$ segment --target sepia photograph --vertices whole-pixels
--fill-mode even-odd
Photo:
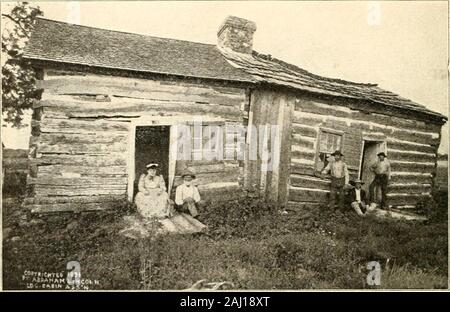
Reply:
[[[365,291],[416,289],[448,289],[448,75],[449,1],[34,1],[1,3],[2,64],[2,108],[1,285],[3,291],[87,291],[110,290],[143,291],[263,291],[340,290]],[[268,307],[269,291],[264,296],[231,298],[217,302],[187,296],[176,304],[181,307]]]

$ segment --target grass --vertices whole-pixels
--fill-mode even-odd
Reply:
[[[9,202],[3,206],[4,227],[9,232],[3,243],[3,276],[5,289],[24,289],[28,285],[21,279],[24,271],[66,272],[66,262],[75,260],[80,262],[82,277],[100,281],[93,289],[186,289],[198,280],[205,279],[209,282],[228,281],[233,283],[235,289],[304,289],[343,288],[347,289],[380,288],[447,288],[447,219],[443,217],[423,223],[407,221],[369,218],[360,219],[350,211],[334,214],[324,209],[308,210],[283,214],[276,208],[251,198],[245,198],[225,204],[211,203],[201,215],[202,221],[210,226],[209,235],[179,236],[168,236],[137,241],[122,236],[117,233],[122,227],[122,216],[134,208],[126,203],[116,203],[113,209],[116,213],[94,213],[47,216],[46,220],[20,221],[19,200]],[[367,270],[366,266],[369,261],[379,261],[382,267],[381,286],[368,286],[366,282]]]

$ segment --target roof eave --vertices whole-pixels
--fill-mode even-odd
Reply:
[[[255,80],[247,79],[229,78],[211,77],[196,75],[188,75],[176,73],[142,70],[130,68],[122,67],[118,67],[103,65],[95,65],[87,63],[79,62],[62,61],[55,59],[50,58],[46,58],[38,56],[29,55],[25,53],[23,54],[23,58],[28,60],[33,63],[38,64],[53,64],[59,66],[69,65],[78,67],[99,68],[110,70],[115,70],[133,73],[166,76],[181,77],[186,78],[208,80],[223,81],[248,84],[254,84],[258,82]]]

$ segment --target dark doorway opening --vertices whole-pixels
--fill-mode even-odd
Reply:
[[[138,191],[138,184],[139,178],[142,174],[147,172],[146,165],[150,163],[157,163],[159,166],[159,174],[163,176],[166,183],[166,187],[168,187],[169,154],[170,138],[170,126],[136,126],[135,143],[135,176],[133,198]]]
[[[369,187],[372,182],[374,178],[374,173],[370,170],[370,166],[375,163],[378,159],[377,154],[382,151],[385,151],[385,143],[382,141],[373,141],[365,140],[364,142],[362,159],[360,175],[360,179],[365,183],[362,187],[368,194],[369,190]],[[375,195],[377,199],[380,194],[378,194],[380,190],[375,190]]]

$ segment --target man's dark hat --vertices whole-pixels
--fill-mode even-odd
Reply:
[[[337,150],[330,155],[332,156],[337,156],[335,155],[345,156],[338,150]]]
[[[182,177],[183,178],[187,176],[191,176],[194,180],[196,176],[195,175],[193,172],[187,169],[185,169],[182,173],[181,175]]]
[[[376,155],[378,156],[382,156],[387,157],[387,156],[384,152],[380,152]]]

